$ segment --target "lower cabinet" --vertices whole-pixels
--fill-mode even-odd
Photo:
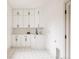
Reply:
[[[12,38],[13,38],[12,41],[12,47],[30,47],[30,41],[29,36],[23,35],[13,35]]]
[[[45,45],[45,41],[44,36],[40,35],[13,35],[12,43],[12,47],[27,47],[25,48],[29,47],[35,49],[44,49]]]
[[[45,47],[45,40],[43,36],[41,35],[35,35],[37,36],[32,36],[33,39],[31,39],[31,47],[34,49],[44,49]]]

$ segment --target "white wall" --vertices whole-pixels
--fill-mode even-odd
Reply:
[[[10,48],[11,46],[11,28],[12,24],[11,26],[12,22],[12,10],[9,4],[7,6],[7,48]]]
[[[64,9],[65,5],[64,4],[64,0],[51,0],[47,3],[49,4],[46,4],[46,5],[42,7],[42,11],[41,22],[39,23],[44,23],[42,24],[46,26],[44,27],[48,30],[47,37],[47,48],[51,54],[55,59],[56,55],[56,48],[59,48],[60,52],[60,57],[64,59],[65,57],[65,53],[64,53],[65,51],[64,46],[65,48],[65,43],[64,39],[65,41],[64,35],[65,37],[65,20],[64,16],[65,18],[64,13]],[[56,44],[55,42],[56,39]]]
[[[48,2],[50,0],[19,0],[21,1],[17,0],[8,0],[8,1],[11,5],[13,8],[35,8],[39,6],[39,7]]]

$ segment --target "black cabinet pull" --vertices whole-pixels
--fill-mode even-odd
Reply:
[[[67,39],[67,35],[65,35],[65,39]]]
[[[16,42],[18,40],[16,37]]]
[[[25,41],[27,41],[27,38],[25,38]]]

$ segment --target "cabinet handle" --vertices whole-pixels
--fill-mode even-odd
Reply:
[[[25,38],[25,41],[27,41],[27,38]]]
[[[16,43],[18,39],[16,37]]]

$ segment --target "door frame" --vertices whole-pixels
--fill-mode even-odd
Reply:
[[[70,39],[71,41],[70,36],[71,36],[70,31],[70,25],[71,27],[70,23],[71,19],[70,17],[71,15],[70,14],[71,10],[70,12],[71,6],[71,1],[67,1],[65,4],[65,59],[70,59]]]

